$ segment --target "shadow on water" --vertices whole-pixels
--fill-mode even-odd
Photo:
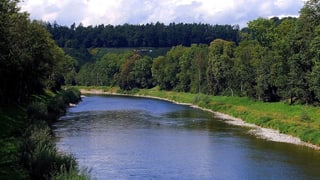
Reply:
[[[61,151],[71,152],[76,156],[80,164],[92,168],[92,174],[99,179],[234,179],[315,179],[320,178],[320,153],[312,149],[284,143],[270,142],[250,135],[248,128],[238,127],[227,124],[216,118],[210,113],[184,106],[178,105],[163,101],[141,98],[105,96],[88,96],[77,107],[69,109],[68,113],[56,123],[54,132],[58,138],[57,145]]]

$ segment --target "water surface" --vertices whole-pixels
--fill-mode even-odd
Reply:
[[[249,134],[249,129],[230,125],[216,118],[210,113],[186,106],[178,105],[168,102],[144,98],[113,96],[88,96],[76,107],[69,109],[66,115],[56,123],[54,132],[58,138],[57,143],[58,148],[62,151],[74,154],[81,166],[85,166],[92,169],[91,175],[99,179],[320,179],[320,153],[315,150],[305,147],[290,144],[266,141]]]

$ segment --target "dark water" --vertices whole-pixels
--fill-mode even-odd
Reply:
[[[310,148],[283,143],[271,142],[254,137],[248,133],[249,129],[226,124],[221,120],[215,118],[212,114],[188,107],[157,100],[141,98],[109,96],[87,96],[77,107],[69,109],[68,113],[55,124],[55,133],[58,138],[57,143],[60,150],[74,154],[81,166],[85,166],[92,169],[91,175],[99,179],[320,179],[320,153]]]

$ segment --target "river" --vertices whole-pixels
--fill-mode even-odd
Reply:
[[[114,96],[86,96],[78,106],[69,109],[65,116],[61,117],[59,121],[54,124],[54,132],[57,138],[57,146],[60,151],[71,153],[76,157],[80,166],[91,168],[91,176],[100,179],[320,179],[320,152],[307,147],[284,143],[274,142],[261,139],[249,133],[249,128],[230,125],[217,118],[211,113],[185,106],[179,105],[164,101],[145,98]]]

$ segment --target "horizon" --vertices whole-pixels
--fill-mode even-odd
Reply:
[[[184,1],[170,0],[158,1],[152,0],[136,1],[138,0],[124,1],[122,0],[118,1],[112,0],[108,1],[92,0],[67,0],[63,1],[51,0],[26,0],[19,3],[21,10],[29,13],[32,20],[40,20],[45,22],[56,23],[63,26],[69,26],[74,23],[84,25],[82,26],[110,25],[114,26],[127,24],[138,25],[148,24],[160,22],[166,25],[173,23],[184,23],[188,24],[199,23],[215,25],[238,25],[242,28],[247,26],[247,23],[258,18],[287,17],[298,17],[300,9],[302,8],[306,0],[268,0],[264,1],[248,0],[226,0],[222,3],[218,1],[198,0],[182,0]]]

